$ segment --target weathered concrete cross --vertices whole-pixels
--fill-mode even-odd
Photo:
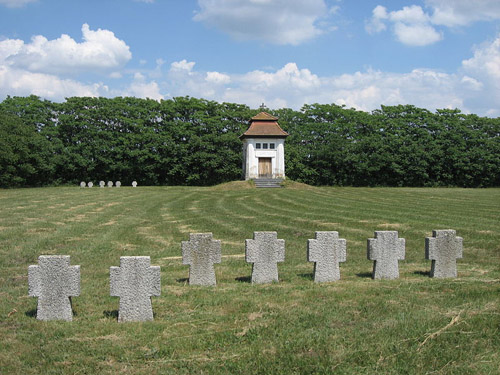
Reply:
[[[457,277],[456,259],[462,258],[463,248],[463,239],[460,237],[456,237],[456,230],[433,230],[433,237],[427,237],[425,240],[425,258],[432,261],[430,277],[442,278]]]
[[[217,263],[221,263],[221,240],[212,240],[212,233],[198,233],[194,234],[190,234],[190,241],[181,241],[183,264],[190,265],[189,276],[189,284],[192,285],[206,285],[204,286],[216,285],[216,278],[213,264]]]
[[[308,252],[308,261],[315,262],[314,269],[314,282],[327,282],[339,280],[340,276],[339,262],[346,262],[346,239],[340,239],[337,231],[315,231],[315,239],[309,239],[307,248]]]
[[[153,321],[153,311],[151,301],[151,296],[159,296],[161,292],[161,279],[159,266],[150,266],[150,256],[124,256],[120,258],[120,267],[110,266],[110,295],[120,297],[119,314],[118,321],[122,322],[133,321]]]
[[[247,263],[253,263],[251,281],[258,284],[265,283],[269,283],[274,281],[278,282],[278,271],[277,262],[284,262],[285,258],[285,240],[281,239],[277,239],[277,232],[254,232],[253,239],[246,239],[246,247],[245,254]]]
[[[398,260],[404,260],[405,256],[405,239],[398,238],[398,231],[375,231],[375,238],[368,239],[367,246],[367,258],[374,261],[372,277],[375,279],[395,279],[399,278]]]
[[[66,255],[43,255],[38,257],[38,265],[30,265],[28,268],[28,290],[29,296],[38,297],[37,315],[37,319],[42,320],[61,320],[72,321],[72,316],[71,297],[80,295],[80,265],[70,266],[70,256]]]

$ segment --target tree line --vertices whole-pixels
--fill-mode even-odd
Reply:
[[[0,187],[15,187],[75,184],[81,181],[120,180],[124,185],[136,180],[142,185],[212,185],[242,178],[242,144],[239,137],[248,127],[249,119],[260,111],[241,104],[223,103],[188,97],[180,97],[160,101],[127,97],[107,98],[73,97],[61,103],[30,97],[7,97],[0,105]],[[279,118],[279,125],[290,134],[285,143],[286,175],[291,179],[315,185],[360,186],[442,186],[483,187],[500,186],[500,118],[489,118],[447,109],[432,112],[409,105],[385,106],[370,113],[332,104],[304,105],[301,110],[281,109],[268,112]]]

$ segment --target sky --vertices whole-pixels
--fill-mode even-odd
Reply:
[[[382,105],[410,104],[431,110],[448,108],[490,117],[500,117],[500,0],[187,0],[0,0],[0,101],[9,96],[27,96],[33,94],[52,101],[61,101],[72,96],[132,96],[157,100],[185,96],[242,104],[257,108],[263,103],[270,109],[289,108],[298,110],[305,104],[335,104],[366,111],[378,109]]]

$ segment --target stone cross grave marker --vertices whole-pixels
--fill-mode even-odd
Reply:
[[[121,182],[120,181],[116,181],[115,186],[117,187],[121,187]]]
[[[369,239],[367,243],[367,258],[374,261],[372,277],[375,279],[395,279],[399,278],[398,260],[404,260],[405,256],[405,239],[398,238],[398,231],[375,231],[375,238]]]
[[[216,285],[216,278],[213,264],[217,263],[221,263],[221,240],[212,240],[212,233],[198,233],[194,234],[190,234],[190,241],[182,241],[182,252],[183,264],[190,265],[189,274],[189,284],[192,285],[206,285],[204,286]]]
[[[89,188],[92,188],[93,186],[93,182],[89,182],[88,185]]]
[[[112,181],[108,181],[107,185],[108,187],[112,187],[113,186],[113,182]]]
[[[456,230],[433,230],[433,237],[427,237],[425,240],[425,258],[432,261],[430,277],[443,278],[457,277],[456,259],[462,258],[463,248],[463,239],[456,236]]]
[[[285,240],[281,239],[277,239],[277,232],[254,232],[253,239],[246,239],[245,253],[246,263],[253,263],[251,282],[257,284],[266,283],[270,283],[274,281],[278,282],[278,270],[277,263],[285,261]]]
[[[315,231],[315,239],[309,239],[307,249],[308,261],[315,262],[314,269],[314,282],[328,282],[340,280],[340,275],[339,262],[346,262],[346,239],[340,239],[337,231]]]
[[[100,181],[99,184],[100,188],[104,188],[105,186],[105,182],[104,181]]]
[[[120,267],[114,266],[110,267],[110,296],[120,297],[118,322],[139,321],[153,321],[153,312],[151,300],[151,296],[159,296],[161,292],[161,281],[160,266],[150,266],[150,256],[122,256],[120,259]]]
[[[138,182],[134,181],[133,180],[132,185],[134,188],[137,187],[137,183]]]
[[[37,314],[37,319],[46,321],[51,320],[61,320],[72,321],[72,316],[71,297],[79,296],[80,292],[80,265],[70,266],[70,256],[66,255],[43,255],[38,257],[38,265],[30,265],[28,268],[28,289],[29,296],[38,297]]]
[[[86,184],[83,180],[80,184],[81,189],[82,188],[85,188],[86,186]]]

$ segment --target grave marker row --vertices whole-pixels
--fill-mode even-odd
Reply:
[[[84,188],[88,186],[88,188],[92,188],[93,186],[93,182],[88,182],[88,184],[85,182],[83,180],[80,184],[80,188]],[[115,185],[115,187],[121,187],[121,183],[120,181],[116,181],[115,183],[112,182],[114,181],[108,181],[107,186],[109,187],[113,187],[113,183]],[[103,189],[106,185],[105,181],[100,181],[99,183],[99,187]],[[137,187],[137,182],[135,181],[132,182],[132,187]]]
[[[38,297],[37,320],[72,320],[71,297],[80,296],[80,266],[70,266],[70,255],[43,255],[38,258],[38,265],[29,265],[28,270],[28,296]],[[122,256],[120,260],[120,267],[110,267],[110,295],[120,297],[120,305],[118,318],[120,322],[153,320],[151,297],[161,295],[160,266],[150,266],[150,256]],[[251,282],[258,284],[278,281],[278,272],[277,263],[285,261],[285,240],[277,238],[277,232],[254,232],[253,239],[246,239],[245,261],[253,264]],[[182,242],[182,252],[183,264],[190,265],[189,278],[189,285],[217,285],[213,264],[221,262],[221,241],[212,239],[212,233],[190,234],[190,240]],[[340,279],[339,262],[346,262],[346,240],[339,238],[338,232],[325,232],[317,231],[314,239],[308,240],[307,253],[308,261],[314,262],[314,282],[336,281]],[[398,238],[398,231],[376,231],[374,239],[367,239],[367,257],[374,262],[373,279],[394,279],[399,277],[398,260],[404,259],[405,240]],[[456,277],[456,259],[462,257],[463,240],[452,230],[433,230],[433,236],[425,239],[426,259],[432,260],[431,277]]]

